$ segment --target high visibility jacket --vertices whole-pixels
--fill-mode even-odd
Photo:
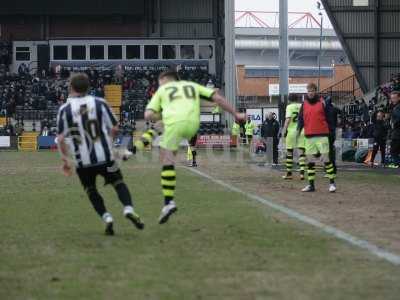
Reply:
[[[232,127],[231,134],[235,136],[239,136],[240,134],[240,125],[235,122],[236,123],[233,123]]]
[[[219,106],[217,106],[212,110],[212,114],[219,114],[220,113],[220,109]]]
[[[256,125],[250,121],[247,121],[245,125],[245,135],[250,136],[252,136],[254,134],[254,130],[256,127]]]

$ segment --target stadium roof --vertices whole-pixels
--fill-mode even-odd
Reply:
[[[245,36],[274,36],[279,37],[279,29],[277,28],[243,27],[236,27],[235,32],[237,37],[242,35]],[[306,37],[312,37],[319,38],[320,34],[320,28],[293,28],[289,30],[289,36]],[[335,31],[332,29],[323,29],[323,37],[330,37],[335,38],[337,37]]]

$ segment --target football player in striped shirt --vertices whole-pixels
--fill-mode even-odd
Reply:
[[[88,95],[90,84],[87,74],[79,73],[70,77],[69,92],[69,97],[66,103],[59,109],[57,121],[58,131],[57,140],[63,163],[63,171],[66,176],[71,176],[73,167],[68,157],[72,157],[76,171],[94,209],[106,224],[105,234],[114,235],[113,218],[106,208],[102,197],[99,193],[96,186],[96,177],[100,175],[104,178],[106,184],[111,184],[114,188],[123,207],[123,214],[128,219],[139,229],[143,229],[144,225],[139,216],[134,210],[130,193],[124,181],[113,151],[113,140],[118,132],[118,123],[104,99]]]
[[[233,115],[238,122],[245,121],[245,115],[237,112],[227,101],[224,97],[218,94],[214,89],[208,88],[193,82],[185,81],[180,81],[177,71],[172,70],[161,73],[159,77],[159,88],[152,98],[146,109],[145,116],[147,120],[155,121],[162,120],[164,126],[164,130],[160,144],[160,160],[163,165],[161,173],[161,182],[164,199],[164,204],[159,219],[160,224],[167,222],[170,216],[178,210],[174,200],[176,182],[175,159],[182,140],[191,140],[196,134],[199,129],[200,123],[200,106],[201,100],[212,101],[220,107]],[[144,133],[141,139],[135,142],[137,148],[142,149],[147,145],[151,143],[156,134],[155,130],[151,130]]]

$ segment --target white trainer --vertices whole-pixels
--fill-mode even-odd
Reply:
[[[315,191],[315,187],[311,185],[307,185],[306,187],[302,189],[302,192],[313,192]]]
[[[133,207],[131,206],[125,206],[123,210],[123,214],[125,217],[129,214],[133,214],[134,212]]]
[[[123,212],[124,216],[134,224],[137,229],[142,230],[144,229],[145,225],[138,214],[136,213],[135,212],[132,206],[125,206]]]
[[[162,208],[161,213],[159,219],[159,224],[163,224],[167,222],[170,216],[176,212],[178,210],[174,201],[170,201],[170,203]]]
[[[111,214],[109,213],[104,213],[102,217],[102,218],[106,225],[105,232],[106,235],[110,236],[114,235],[113,224],[113,219]]]
[[[109,223],[113,223],[113,218],[111,214],[107,212],[108,213],[104,213],[102,217],[103,221],[107,224]]]
[[[129,159],[133,154],[132,152],[126,149],[118,148],[114,149],[113,148],[113,153],[115,158],[121,160],[125,161],[129,160]]]
[[[330,184],[329,188],[329,192],[332,193],[336,192],[336,188],[337,189],[335,184]]]

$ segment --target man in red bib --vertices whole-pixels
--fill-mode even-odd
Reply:
[[[309,184],[301,191],[306,192],[315,192],[315,162],[320,156],[324,163],[326,172],[330,181],[329,192],[336,192],[335,177],[336,177],[333,163],[329,160],[329,138],[330,128],[328,114],[329,114],[328,109],[323,98],[317,94],[317,86],[311,82],[307,87],[308,92],[305,100],[300,110],[298,121],[298,132],[300,133],[304,127],[306,154],[309,162],[308,167],[308,178]]]

